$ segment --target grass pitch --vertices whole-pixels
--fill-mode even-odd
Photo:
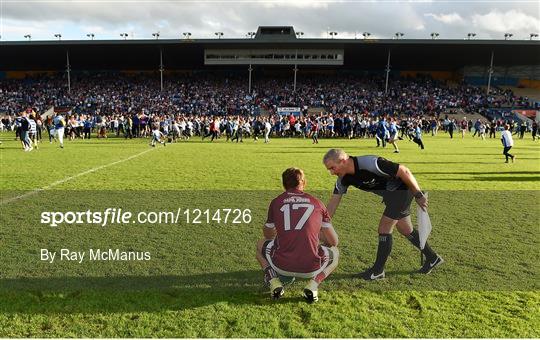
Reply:
[[[309,139],[272,139],[269,145],[247,139],[242,144],[193,140],[150,149],[147,140],[114,139],[66,142],[65,150],[44,142],[36,152],[24,153],[10,133],[1,135],[0,155],[2,200],[0,238],[0,337],[422,337],[540,337],[540,266],[538,262],[540,197],[540,143],[529,140],[517,140],[512,152],[517,156],[515,164],[504,164],[500,139],[450,138],[442,133],[435,137],[425,136],[426,149],[421,151],[413,142],[401,141],[399,154],[392,154],[392,147],[376,148],[374,140],[322,140],[314,146]],[[333,222],[340,237],[341,260],[337,270],[322,284],[319,303],[309,306],[300,297],[303,281],[286,288],[284,300],[270,302],[254,254],[269,201],[281,191],[280,174],[286,167],[297,166],[305,169],[309,191],[327,202],[335,182],[320,161],[328,148],[341,147],[352,155],[377,154],[410,167],[423,189],[430,192],[430,213],[434,227],[430,241],[447,262],[428,276],[413,273],[419,266],[419,253],[396,232],[393,251],[387,265],[387,280],[365,283],[353,275],[369,266],[375,258],[377,236],[376,227],[383,209],[379,197],[351,188],[339,207]],[[111,206],[133,211],[174,211],[179,208],[219,209],[224,208],[251,209],[251,223],[168,223],[100,226],[92,225],[62,225],[55,227],[40,224],[41,211],[66,211],[103,210]],[[114,248],[151,251],[153,260],[143,262],[41,262],[40,248],[84,250],[90,248]]]

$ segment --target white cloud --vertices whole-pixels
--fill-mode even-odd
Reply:
[[[453,12],[455,13],[445,14],[438,14],[428,13],[424,14],[424,16],[429,17],[431,17],[436,20],[443,23],[447,24],[451,24],[461,22],[463,22],[463,18],[457,13]]]
[[[272,8],[287,7],[304,9],[308,9],[313,8],[318,9],[322,8],[327,9],[330,1],[323,1],[301,0],[293,0],[289,1],[279,0],[266,0],[261,2],[262,6],[266,8]],[[335,3],[340,1],[331,1]],[[257,1],[253,2],[257,4]]]
[[[486,14],[476,14],[472,15],[472,25],[480,29],[484,29],[489,31],[504,32],[508,31],[512,32],[527,31],[536,32],[540,31],[540,20],[530,15],[524,13],[518,10],[511,10],[506,12],[502,12],[497,10],[494,10]]]
[[[143,38],[151,39],[151,33],[161,31],[160,39],[177,38],[184,32],[191,32],[193,38],[215,38],[214,31],[224,32],[224,38],[244,37],[247,32],[256,30],[258,26],[293,26],[295,30],[305,32],[304,38],[326,37],[326,30],[339,32],[338,38],[354,37],[354,32],[370,31],[373,37],[392,38],[395,32],[404,32],[406,39],[429,38],[426,32],[439,32],[443,38],[461,39],[469,32],[476,32],[479,39],[501,39],[501,31],[513,32],[515,37],[526,37],[532,32],[539,32],[539,5],[528,2],[489,3],[485,2],[456,3],[435,1],[399,1],[313,0],[254,0],[250,2],[243,0],[188,1],[150,0],[138,1],[74,0],[70,1],[4,2],[0,28],[3,40],[23,40],[23,34],[32,33],[32,39],[52,39],[52,33],[61,32],[66,39],[85,39],[88,32],[96,32],[96,39],[118,39],[121,32],[133,33],[136,39]]]

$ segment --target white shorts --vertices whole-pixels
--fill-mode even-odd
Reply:
[[[312,272],[304,273],[290,272],[279,268],[274,264],[270,255],[272,248],[274,244],[274,240],[269,240],[264,243],[262,251],[263,255],[270,265],[278,274],[283,276],[303,278],[307,279],[316,277],[320,273],[322,272],[338,258],[339,254],[335,248],[333,247],[330,248],[322,245],[319,246],[322,250],[324,254],[323,261],[321,264],[320,268]]]

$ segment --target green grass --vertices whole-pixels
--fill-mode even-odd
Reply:
[[[517,140],[513,151],[517,156],[516,164],[504,164],[500,139],[484,140],[425,136],[426,150],[420,151],[413,142],[401,141],[401,154],[393,154],[391,148],[377,149],[373,140],[323,140],[315,147],[306,139],[273,139],[269,145],[248,140],[241,144],[199,142],[199,138],[150,150],[146,140],[113,139],[67,142],[64,150],[45,142],[39,150],[24,154],[11,134],[0,135],[1,196],[3,200],[42,188],[47,189],[0,206],[0,337],[420,337],[540,337],[540,272],[539,255],[540,145],[530,140]],[[352,155],[377,154],[409,166],[424,189],[430,191],[430,213],[434,227],[430,242],[447,262],[428,276],[413,273],[419,266],[418,252],[403,238],[395,234],[393,251],[387,265],[387,280],[365,283],[353,275],[373,263],[377,240],[376,227],[383,209],[378,197],[353,189],[345,196],[333,222],[340,236],[341,260],[337,271],[322,284],[319,304],[307,305],[300,297],[302,281],[288,287],[283,301],[269,301],[254,254],[269,201],[280,192],[280,174],[286,167],[299,166],[307,172],[308,190],[326,202],[335,182],[320,162],[324,152],[330,147],[341,147]],[[179,208],[239,208],[252,210],[251,224],[144,224],[100,226],[90,225],[64,225],[54,228],[38,223],[41,211],[98,210],[116,206],[133,212],[171,210]],[[151,262],[57,262],[50,264],[39,261],[40,248],[84,250],[91,248],[117,248],[152,252]],[[108,166],[102,166],[140,154],[135,158]],[[100,167],[97,171],[76,175]]]

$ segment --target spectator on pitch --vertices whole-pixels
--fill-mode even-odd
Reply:
[[[461,132],[462,138],[463,139],[467,130],[468,130],[468,122],[465,116],[462,121],[460,123]]]
[[[479,136],[482,140],[485,140],[486,136],[486,125],[484,121],[482,120],[478,126],[478,130]]]
[[[154,123],[153,129],[152,132],[152,138],[150,146],[155,147],[157,142],[158,143],[162,144],[165,146],[166,146],[165,137],[165,135],[160,131],[158,123]]]
[[[377,147],[378,147],[382,144],[382,148],[386,147],[386,137],[388,132],[386,120],[387,119],[383,118],[377,123],[376,137]]]
[[[451,119],[449,123],[447,128],[448,130],[449,135],[452,140],[453,138],[453,134],[455,129],[457,128],[455,119]]]
[[[53,139],[55,139],[54,134],[54,130],[53,117],[48,115],[45,121],[45,127],[46,127],[49,138],[49,142],[52,143]]]
[[[218,138],[219,134],[219,130],[220,120],[218,117],[214,117],[213,121],[211,124],[211,130],[212,136],[211,141]],[[213,128],[212,126],[213,124]]]
[[[430,121],[430,126],[431,134],[432,136],[436,136],[438,131],[439,126],[439,122],[436,118],[432,118]]]
[[[424,147],[424,146],[422,138],[422,132],[421,128],[419,124],[415,124],[414,131],[414,135],[413,140],[423,151]]]
[[[54,129],[53,136],[54,136],[58,139],[61,148],[64,148],[63,140],[64,138],[64,131],[66,124],[64,118],[59,112],[55,112],[55,115],[53,119],[53,123]]]
[[[332,114],[330,114],[327,119],[327,124],[326,129],[327,133],[327,137],[334,137],[334,119]],[[321,113],[322,115],[322,112]]]
[[[82,124],[83,124],[83,139],[90,139],[91,137],[92,122],[91,117],[92,116],[88,115]]]
[[[532,127],[532,136],[534,142],[537,138],[538,128],[538,124],[536,120],[534,122],[533,120]]]
[[[489,138],[496,138],[496,134],[497,124],[495,121],[491,121],[489,124],[488,129],[489,127]]]
[[[265,142],[263,143],[269,143],[269,136],[271,132],[272,128],[272,125],[270,121],[270,118],[266,118],[262,121],[264,121],[264,132]]]
[[[392,232],[394,227],[413,244],[416,248],[420,249],[420,243],[418,231],[413,229],[410,214],[410,207],[413,197],[423,210],[427,209],[428,201],[410,170],[404,166],[390,161],[384,158],[375,156],[369,156],[349,157],[342,149],[331,149],[324,155],[323,162],[330,173],[338,177],[332,196],[328,205],[328,213],[332,218],[343,196],[351,185],[359,189],[382,196],[385,209],[378,226],[379,240],[377,254],[374,265],[359,275],[365,280],[377,280],[385,277],[384,267],[392,248]],[[443,263],[443,259],[432,250],[427,242],[421,252],[426,258],[424,265],[420,268],[419,273],[428,274],[436,267]]]
[[[243,118],[238,118],[234,121],[233,130],[233,137],[231,140],[232,143],[235,139],[238,144],[238,142],[242,142],[243,143],[244,126],[244,122]]]
[[[78,124],[76,120],[74,115],[73,115],[68,119],[67,124],[67,135],[71,141],[75,139],[75,137],[79,137],[77,135],[77,130]]]
[[[527,123],[524,119],[523,121],[521,121],[519,128],[520,137],[518,138],[523,139],[525,134],[525,133],[527,130]]]
[[[513,140],[512,135],[510,131],[510,127],[507,123],[504,127],[504,130],[501,135],[501,139],[503,146],[503,154],[505,157],[505,163],[509,163],[509,157],[511,158],[512,162],[514,162],[515,156],[509,153],[510,149],[512,148],[514,143]]]
[[[392,144],[395,150],[394,153],[399,153],[399,149],[397,145],[398,135],[398,126],[395,119],[393,118],[391,118],[391,122],[389,128],[389,143]]]
[[[133,138],[132,127],[132,117],[129,115],[127,115],[124,120],[123,122],[124,126],[123,125],[124,132],[124,136],[126,140],[128,138],[131,139]]]
[[[40,114],[36,114],[35,116],[36,126],[36,138],[37,142],[41,143],[42,139],[43,122]]]
[[[35,116],[32,114],[28,117],[29,125],[28,138],[30,141],[31,145],[31,149],[33,148],[38,149],[37,128],[37,124],[35,120]]]
[[[19,139],[24,149],[24,143],[22,142],[21,135],[21,123],[23,118],[22,117],[22,113],[19,113],[17,117],[15,119],[14,124],[15,136],[15,140]]]
[[[475,130],[473,135],[471,136],[474,137],[478,134],[479,134],[480,130],[480,126],[481,124],[480,119],[477,119],[475,123],[474,124],[474,128]]]
[[[312,144],[318,144],[318,140],[319,124],[315,118],[314,117],[311,121],[310,134],[311,134],[312,142],[313,140]]]
[[[28,112],[32,112],[32,109],[29,109],[25,111],[22,111],[20,116],[16,120],[19,126],[20,140],[24,151],[32,151],[33,148],[29,137],[30,125],[30,121],[28,117]]]
[[[258,241],[256,257],[265,273],[265,280],[270,286],[270,294],[275,300],[284,295],[283,283],[280,278],[292,280],[297,277],[310,280],[303,290],[303,296],[309,302],[314,302],[318,300],[318,288],[321,282],[333,272],[338,265],[339,253],[337,248],[338,242],[338,237],[332,225],[326,208],[320,200],[304,192],[306,183],[305,176],[302,170],[298,168],[288,168],[282,174],[282,182],[285,192],[272,200],[268,210],[268,217],[263,229],[264,238]]]

